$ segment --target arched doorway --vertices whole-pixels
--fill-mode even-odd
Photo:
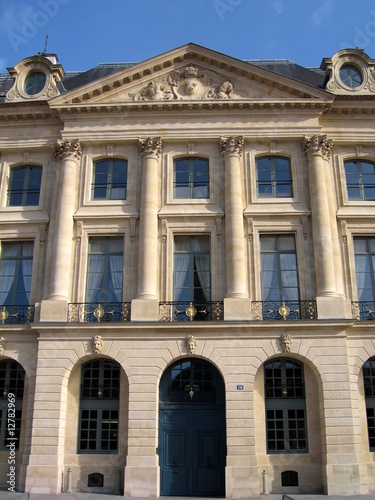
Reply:
[[[225,408],[225,393],[224,382],[218,370],[208,362],[194,358],[179,361],[168,368],[162,377],[160,385],[159,432],[159,459],[161,474],[161,495],[170,496],[225,496],[225,465],[226,443]]]

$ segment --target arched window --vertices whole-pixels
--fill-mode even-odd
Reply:
[[[22,166],[12,168],[10,174],[10,179],[8,189],[8,198],[7,202],[8,206],[39,206],[39,199],[42,174],[42,168],[38,166]]]
[[[209,198],[209,162],[206,158],[192,157],[187,157],[183,158],[177,159],[174,162],[174,198],[181,199],[194,199]]]
[[[257,187],[258,197],[275,198],[292,197],[293,193],[291,172],[290,159],[286,157],[270,156],[264,156],[256,159]]]
[[[0,449],[5,450],[9,450],[9,443],[14,441],[16,449],[19,449],[21,422],[22,418],[22,407],[24,388],[25,373],[23,368],[18,362],[11,360],[2,360],[0,363]]]
[[[93,200],[126,200],[127,182],[127,161],[122,159],[106,159],[95,162],[93,168],[92,197]]]
[[[371,162],[359,160],[349,160],[344,162],[345,169],[348,200],[375,200],[375,164]]]
[[[267,453],[295,453],[308,451],[305,397],[304,376],[303,364],[295,360],[284,358],[279,358],[265,364],[264,369],[265,397],[266,415]]]
[[[81,385],[78,452],[81,453],[117,453],[118,447],[119,411],[120,381],[120,367],[117,363],[104,359],[99,359],[86,363],[82,368]]]
[[[364,390],[365,394],[366,406],[367,421],[369,444],[370,451],[375,451],[375,357],[374,357],[364,363],[363,368]]]

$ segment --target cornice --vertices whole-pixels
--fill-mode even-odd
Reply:
[[[313,99],[307,99],[299,101],[293,99],[289,100],[285,99],[279,100],[252,100],[244,99],[240,100],[209,101],[204,100],[194,101],[169,101],[143,102],[139,101],[135,102],[118,103],[114,102],[102,104],[96,103],[51,105],[51,108],[56,114],[61,115],[92,113],[110,113],[133,112],[190,111],[233,110],[238,111],[245,110],[256,111],[311,110],[321,112],[327,112],[332,103]]]
[[[51,105],[57,107],[67,103],[79,104],[94,100],[109,98],[118,93],[119,89],[125,86],[131,86],[143,80],[149,81],[162,76],[176,69],[181,69],[181,65],[195,63],[205,66],[211,70],[225,72],[226,76],[241,77],[249,82],[253,81],[284,92],[288,92],[292,97],[307,99],[312,98],[330,101],[333,96],[324,90],[290,78],[241,60],[192,44],[181,47],[120,70],[116,73],[68,92],[51,100]]]

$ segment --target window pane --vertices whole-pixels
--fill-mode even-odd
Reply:
[[[346,161],[344,165],[345,169],[347,187],[348,199],[357,200],[375,200],[375,166],[373,163],[356,160]]]
[[[80,410],[80,426],[79,451],[88,452],[88,451],[105,453],[117,451],[118,445],[119,398],[120,390],[120,367],[117,363],[103,359],[87,362],[82,368]]]
[[[87,275],[86,282],[86,302],[92,303],[99,302],[122,302],[123,272],[123,238],[113,237],[106,237],[104,238],[90,238],[89,243],[89,249]]]
[[[174,160],[174,197],[180,199],[185,198],[189,199],[209,198],[209,161],[203,158],[196,158],[191,157]]]
[[[269,453],[282,452],[307,452],[307,434],[305,408],[304,384],[303,367],[302,363],[289,359],[282,358],[278,360],[274,360],[265,364],[264,369],[265,396],[266,400],[267,449]]]
[[[174,275],[174,301],[190,301],[202,303],[206,302],[210,300],[210,245],[208,235],[200,236],[175,236]]]
[[[289,158],[279,157],[261,157],[256,159],[257,183],[258,197],[290,197],[293,195],[292,190],[292,184],[290,162]]]
[[[92,199],[97,200],[102,199],[113,200],[126,200],[127,176],[127,161],[118,159],[108,159],[95,162],[93,170]]]
[[[37,166],[27,166],[23,167],[18,167],[11,170],[8,192],[8,206],[36,206],[39,204],[39,200],[42,172],[42,168]]]
[[[20,242],[18,243],[2,243],[1,248],[0,279],[0,305],[29,305],[31,288],[33,253],[33,242]]]
[[[263,301],[299,301],[299,284],[297,262],[295,250],[295,240],[293,235],[281,236],[261,236],[260,240],[261,256],[261,269],[262,291]]]

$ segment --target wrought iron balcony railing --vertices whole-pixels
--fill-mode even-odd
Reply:
[[[35,306],[31,305],[27,306],[26,305],[22,306],[12,305],[10,306],[0,306],[0,322],[2,325],[11,324],[27,324],[33,322],[34,316]]]
[[[207,302],[203,303],[187,302],[160,302],[159,307],[159,319],[163,322],[175,322],[198,321],[222,321],[224,318],[223,302]]]
[[[369,301],[360,301],[358,302],[352,302],[352,316],[354,320],[359,321],[371,321],[375,320],[375,302]]]
[[[112,302],[110,303],[70,303],[68,309],[68,322],[80,323],[111,322],[113,323],[118,322],[125,322],[130,321],[131,302],[121,303],[123,302]]]
[[[256,321],[265,320],[269,320],[273,321],[278,320],[317,320],[317,312],[316,301],[257,301],[252,303],[252,319]]]

